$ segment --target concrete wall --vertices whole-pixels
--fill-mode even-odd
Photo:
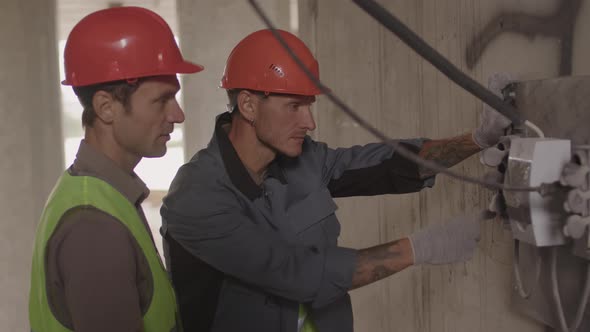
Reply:
[[[465,132],[476,126],[482,106],[475,98],[456,86],[350,1],[326,0],[300,0],[300,33],[318,56],[322,81],[376,127],[392,137],[448,137]],[[509,72],[521,80],[589,73],[588,51],[590,4],[585,2],[575,9],[577,1],[537,0],[508,1],[484,0],[475,1],[397,0],[381,0],[382,4],[457,66],[482,83],[494,72]],[[353,292],[356,331],[545,331],[540,324],[514,312],[510,301],[512,289],[511,272],[512,236],[498,222],[486,224],[477,254],[470,262],[451,266],[412,268],[388,279]],[[443,223],[452,216],[484,207],[490,197],[490,191],[439,175],[436,187],[419,194],[339,200],[339,214],[343,227],[341,245],[362,248],[398,238],[430,224]],[[345,116],[324,98],[320,98],[316,107],[318,126],[317,137],[335,146],[346,146],[373,141],[372,137]],[[485,171],[475,157],[454,168],[459,172],[480,177]]]
[[[28,323],[28,296],[30,265],[34,232],[45,199],[63,168],[58,86],[59,78],[57,71],[57,53],[55,41],[55,0],[38,1],[32,0],[5,0],[0,3],[0,72],[0,154],[2,158],[0,165],[0,211],[2,218],[0,225],[0,329],[4,331],[26,331]]]

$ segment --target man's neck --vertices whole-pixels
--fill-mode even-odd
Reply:
[[[271,149],[258,140],[254,129],[248,124],[236,123],[232,122],[231,126],[225,127],[223,128],[228,130],[228,136],[240,159],[254,181],[259,185],[262,183],[269,165],[276,157],[276,153]]]
[[[98,134],[94,129],[86,129],[84,141],[89,145],[109,158],[128,174],[132,174],[135,167],[141,159],[140,157],[130,155],[121,149],[108,138],[111,136],[102,135]]]

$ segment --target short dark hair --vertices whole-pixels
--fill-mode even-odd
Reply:
[[[237,98],[239,94],[239,92],[243,89],[228,89],[230,90],[226,90],[226,91],[228,98],[228,102],[229,108],[233,111],[231,112],[235,111],[235,107],[237,106]]]
[[[236,89],[230,89],[226,90],[226,91],[228,98],[228,104],[230,109],[233,114],[237,114],[237,105],[238,101],[237,100],[238,96],[241,91],[246,90],[253,94],[261,96],[263,98],[267,98],[270,94],[260,91],[246,89],[242,89],[238,88]]]
[[[96,113],[93,107],[93,96],[99,91],[104,91],[112,95],[113,99],[122,103],[126,111],[130,111],[130,97],[138,88],[142,80],[137,80],[136,82],[130,83],[126,81],[116,81],[86,86],[77,87],[73,87],[74,92],[77,96],[80,103],[83,106],[82,121],[83,128],[92,127],[96,118]]]

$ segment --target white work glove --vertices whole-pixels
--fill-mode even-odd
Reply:
[[[414,265],[429,264],[446,264],[458,262],[464,262],[472,257],[480,237],[480,221],[491,218],[495,215],[488,211],[482,211],[476,213],[454,217],[453,220],[444,224],[437,224],[421,230],[409,236],[414,256]]]
[[[488,105],[484,103],[483,112],[479,127],[474,130],[473,135],[473,139],[476,144],[482,148],[487,148],[497,144],[500,138],[505,135],[505,129],[511,124],[511,120],[507,118]],[[502,89],[514,80],[506,73],[498,73],[491,76],[488,81],[488,87],[493,93],[502,98],[501,89]]]

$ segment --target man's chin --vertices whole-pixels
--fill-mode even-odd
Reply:
[[[147,153],[142,157],[147,158],[158,158],[162,157],[166,154],[167,150],[167,147],[165,146],[162,148],[156,149]]]
[[[292,149],[287,151],[283,151],[281,154],[290,158],[294,158],[299,157],[302,153],[302,149],[300,148],[298,149]]]

